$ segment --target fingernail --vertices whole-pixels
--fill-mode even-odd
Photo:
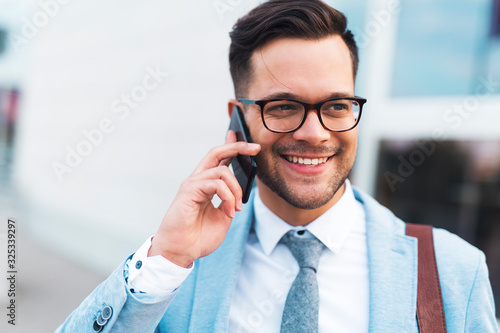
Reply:
[[[235,209],[233,209],[235,208],[231,209],[230,217],[233,218],[235,217]]]
[[[249,147],[253,149],[259,148],[260,146],[259,144],[253,143],[249,143]]]
[[[237,207],[238,205],[238,210],[240,210],[241,212],[242,208],[242,199],[239,199],[238,202]]]

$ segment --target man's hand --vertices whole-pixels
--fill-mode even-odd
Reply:
[[[196,259],[207,255],[216,250],[224,240],[236,210],[242,210],[242,190],[228,166],[232,158],[239,154],[255,156],[260,150],[260,145],[243,142],[236,142],[236,136],[233,131],[229,131],[225,144],[218,147],[212,148],[189,177],[183,181],[154,238],[148,256],[161,255],[170,261],[182,267],[187,267]],[[216,208],[212,203],[212,199],[215,194],[222,200],[221,204]]]

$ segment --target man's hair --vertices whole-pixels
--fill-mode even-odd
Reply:
[[[347,20],[343,13],[331,7],[320,0],[270,0],[260,5],[238,20],[230,33],[231,41],[229,56],[230,70],[233,81],[236,97],[246,97],[250,80],[252,76],[252,69],[251,58],[254,51],[275,40],[285,38],[297,38],[309,40],[317,40],[334,35],[340,36],[349,48],[352,63],[353,77],[356,77],[358,65],[358,49],[352,33],[347,27]]]

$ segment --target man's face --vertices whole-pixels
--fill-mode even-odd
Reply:
[[[260,144],[262,148],[256,159],[258,168],[259,188],[261,196],[277,196],[296,208],[305,209],[315,209],[337,201],[339,196],[334,197],[338,190],[343,184],[354,163],[357,143],[357,128],[343,133],[331,132],[322,126],[315,111],[309,111],[304,124],[293,133],[273,133],[266,129],[262,122],[258,105],[246,106],[245,116],[253,141]],[[350,54],[348,48],[339,36],[333,36],[319,40],[283,39],[274,41],[255,51],[252,57],[253,75],[246,98],[256,100],[278,98],[291,98],[310,103],[315,103],[336,96],[354,96],[354,84]],[[327,160],[316,165],[309,165],[290,162],[294,157],[322,161]]]

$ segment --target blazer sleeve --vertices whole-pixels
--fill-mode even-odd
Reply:
[[[493,295],[488,275],[488,270],[485,259],[485,255],[481,252],[480,253],[477,270],[471,290],[467,305],[465,321],[465,332],[499,332],[497,321],[495,317],[495,307]]]
[[[82,302],[78,308],[74,310],[62,325],[57,328],[55,332],[87,332],[92,333],[102,327],[101,332],[153,332],[162,318],[169,304],[175,296],[177,292],[154,295],[142,293],[133,293],[128,289],[126,280],[128,271],[128,263],[132,256],[130,256],[103,282]]]

